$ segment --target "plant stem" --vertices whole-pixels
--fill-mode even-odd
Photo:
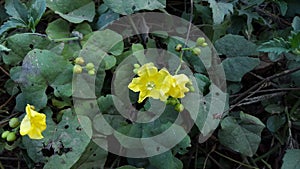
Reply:
[[[255,162],[262,160],[262,159],[267,157],[272,154],[276,151],[277,151],[277,150],[280,146],[280,144],[278,144],[272,148],[270,149],[272,150],[270,150],[264,154],[252,160]]]
[[[229,160],[236,163],[249,168],[255,169],[259,169],[259,168],[252,166],[251,166],[247,164],[245,164],[236,160],[229,157],[217,151],[213,151],[220,156]]]
[[[70,41],[79,40],[79,37],[69,37],[71,38],[67,38],[55,39],[51,39],[55,42],[63,42]]]
[[[180,62],[178,67],[175,72],[175,75],[177,75],[177,74],[181,68],[181,67],[183,60],[183,52],[181,52],[180,55]]]

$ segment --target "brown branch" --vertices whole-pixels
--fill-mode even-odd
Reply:
[[[272,18],[274,19],[272,20],[278,20],[285,24],[289,26],[291,26],[291,23],[276,15],[266,10],[264,10],[258,7],[255,7],[255,9],[256,11],[264,14]]]
[[[0,106],[0,110],[1,109],[9,103],[14,97],[15,96],[11,96],[5,103]]]
[[[4,68],[0,66],[0,70],[4,72],[7,76],[11,76],[10,75]]]
[[[267,82],[271,81],[273,79],[279,78],[279,77],[287,75],[295,72],[299,70],[300,70],[300,67],[295,67],[297,68],[286,70],[284,71],[268,77],[259,82],[255,85],[250,88],[244,92],[239,96],[231,102],[231,104],[235,104],[239,102],[239,103],[246,97],[247,97],[248,94],[255,90],[259,88],[261,88],[262,85]]]

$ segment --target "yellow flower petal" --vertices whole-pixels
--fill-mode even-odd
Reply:
[[[163,101],[164,101],[169,97],[165,94],[169,91],[170,86],[168,82],[168,76],[171,76],[167,70],[163,69],[159,71],[158,70],[154,65],[153,63],[148,63],[139,68],[138,73],[137,73],[139,77],[133,79],[129,85],[128,84],[128,88],[135,92],[140,92],[139,96],[138,103],[142,103],[141,102],[148,97],[150,97],[155,99],[159,99]]]
[[[46,115],[33,110],[33,107],[28,104],[27,105],[25,109],[27,114],[26,114],[21,123],[20,128],[20,133],[22,136],[27,135],[32,139],[41,139],[43,138],[42,133],[46,128]]]
[[[27,134],[28,134],[28,133],[30,130],[31,126],[30,119],[29,120],[28,115],[25,115],[25,116],[22,121],[20,125],[20,134],[23,136]]]
[[[185,75],[183,74],[179,74],[181,75],[177,75],[173,76],[172,83],[172,85],[168,93],[167,94],[175,98],[182,98],[186,95],[184,93],[188,92],[189,90],[185,85],[189,82],[190,82],[189,78]]]

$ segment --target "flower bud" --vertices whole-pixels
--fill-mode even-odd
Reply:
[[[4,131],[1,136],[3,139],[6,139],[7,135],[11,132],[9,131]]]
[[[11,118],[9,122],[9,126],[12,128],[14,128],[18,127],[20,123],[19,119],[14,117],[15,118]]]
[[[83,73],[82,72],[82,67],[79,65],[75,65],[73,68],[73,72],[77,74]]]
[[[204,42],[205,44],[205,38],[201,37],[199,37],[196,42],[197,46],[202,46],[203,44]]]
[[[195,90],[196,89],[192,86],[188,86],[188,87],[190,91],[190,92],[194,92]]]
[[[77,57],[75,60],[75,64],[83,65],[84,64],[84,60],[83,57]]]
[[[138,72],[138,68],[134,68],[136,69],[133,69],[133,73],[137,74]]]
[[[202,49],[195,47],[197,48],[193,48],[192,51],[194,54],[198,56],[199,54],[200,56],[201,50]]]
[[[140,65],[138,64],[134,64],[134,68],[138,69],[139,67],[140,69]]]
[[[201,45],[203,47],[209,46],[208,45],[208,44],[206,42]]]
[[[6,140],[10,142],[15,141],[17,137],[16,136],[15,132],[12,132],[8,133],[8,134],[6,138]]]
[[[184,106],[181,104],[176,104],[175,106],[175,110],[179,112],[182,112],[184,110]]]
[[[89,63],[86,65],[86,69],[89,71],[94,69],[94,64],[93,63]]]
[[[95,75],[95,69],[91,69],[93,70],[89,70],[88,73],[90,75]]]
[[[182,48],[182,45],[181,44],[177,44],[176,48],[174,49],[178,52],[180,52]]]
[[[178,99],[174,98],[170,97],[172,98],[170,98],[167,100],[167,104],[174,105],[178,104],[179,103]]]

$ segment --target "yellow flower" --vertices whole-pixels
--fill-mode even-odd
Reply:
[[[128,86],[128,88],[135,92],[140,92],[139,97],[138,103],[141,103],[145,98],[150,97],[154,98],[155,99],[159,99],[162,101],[166,101],[167,97],[169,96],[165,94],[169,91],[171,83],[172,78],[170,78],[171,76],[167,70],[165,69],[161,69],[160,71],[155,67],[153,63],[148,63],[139,68],[137,73],[139,77],[133,79],[131,82]]]
[[[26,110],[26,114],[21,123],[20,128],[20,133],[22,136],[27,135],[32,139],[42,139],[43,137],[41,133],[46,129],[46,115],[38,112],[34,110],[34,107],[28,104],[27,103]]]
[[[167,95],[172,96],[174,98],[182,98],[186,95],[184,93],[189,91],[189,90],[185,85],[190,82],[190,80],[187,76],[183,74],[179,74],[179,75],[172,76],[171,79],[172,77],[171,81],[171,85],[170,89],[167,93]]]

